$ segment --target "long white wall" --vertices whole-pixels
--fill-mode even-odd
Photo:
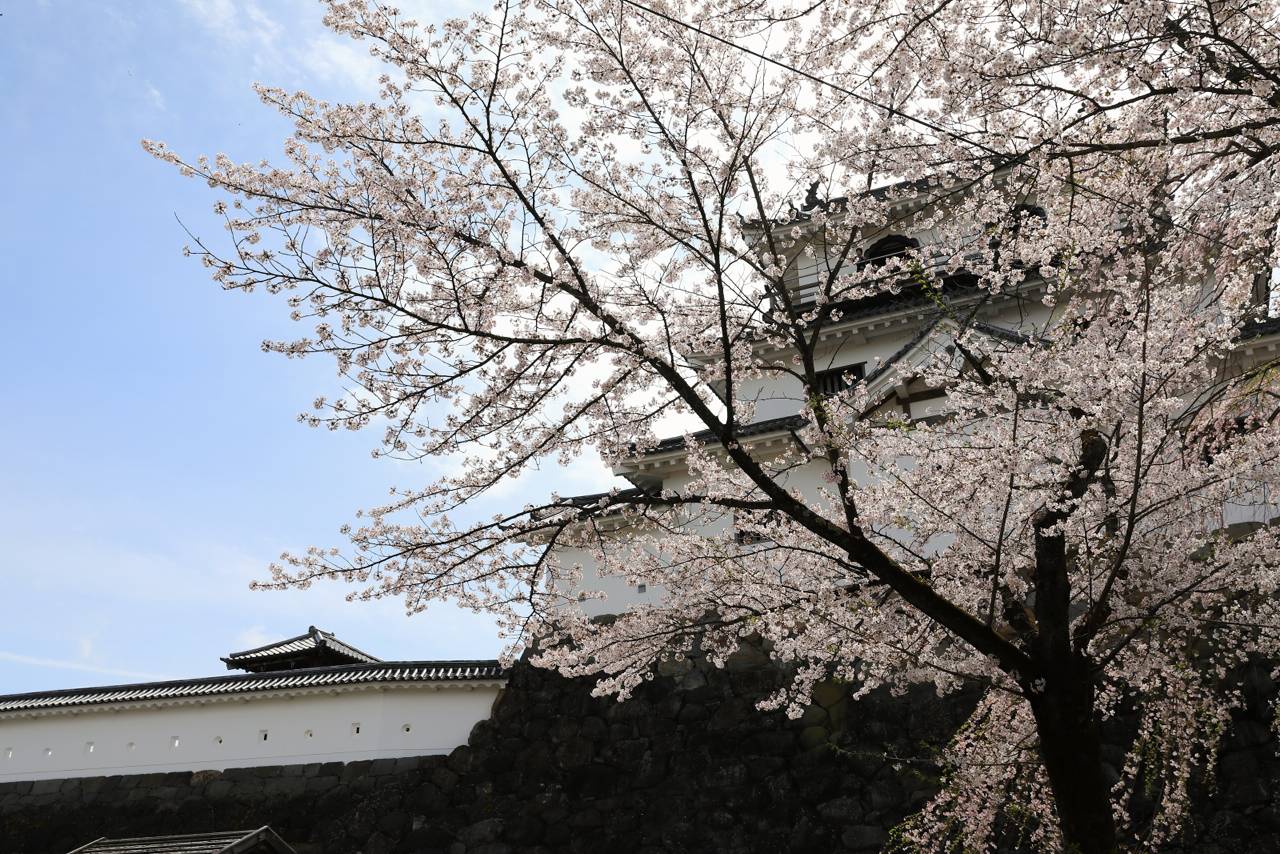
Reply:
[[[155,708],[123,705],[115,709],[88,707],[76,713],[60,712],[29,717],[0,716],[0,783],[8,781],[355,760],[445,753],[466,742],[474,723],[488,718],[500,688],[451,684],[442,686],[367,686],[337,693],[310,693],[293,696],[250,695]]]

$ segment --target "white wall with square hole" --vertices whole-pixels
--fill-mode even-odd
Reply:
[[[107,705],[26,715],[0,714],[0,781],[27,780],[372,759],[446,753],[465,743],[475,722],[488,718],[500,688],[495,684],[380,686],[271,695],[259,693],[172,703]]]

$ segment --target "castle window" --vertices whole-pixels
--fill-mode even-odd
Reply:
[[[865,376],[865,362],[823,371],[816,373],[814,391],[824,397],[840,393],[850,388]]]
[[[882,265],[892,258],[901,256],[914,249],[919,248],[919,240],[903,235],[889,235],[876,241],[866,248],[857,264],[857,269],[861,271],[869,267],[874,268]]]
[[[637,585],[637,593],[642,594],[647,593],[647,584],[641,583]]]
[[[407,723],[403,725],[402,729],[405,734],[411,733],[411,725]]]
[[[180,736],[171,736],[171,748],[176,749],[180,746]]]
[[[261,741],[266,742],[269,736],[269,731],[264,729],[260,731]]]
[[[358,722],[353,722],[351,725],[351,734],[354,736],[358,736],[361,732],[361,724]]]
[[[88,754],[92,754],[95,750],[95,743],[91,741],[86,743],[85,748],[85,752]]]

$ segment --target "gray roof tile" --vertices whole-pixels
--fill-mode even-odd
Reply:
[[[806,418],[798,414],[768,419],[741,426],[734,434],[735,439],[745,438],[801,428],[808,423]],[[651,447],[646,449],[640,456],[645,456],[679,450],[685,447],[685,436],[674,436],[661,439]],[[690,437],[700,444],[709,444],[716,441],[716,435],[708,429],[692,433]]]
[[[459,661],[409,661],[368,663],[271,672],[241,674],[159,682],[71,689],[0,696],[0,713],[91,706],[125,702],[138,702],[260,693],[277,690],[380,683],[457,682],[502,680],[506,672],[495,660],[463,660]]]
[[[270,662],[275,659],[315,659],[315,664],[341,663],[375,663],[382,660],[338,639],[333,633],[309,625],[307,633],[252,649],[231,653],[222,658],[229,669],[239,669],[258,670],[267,669]],[[322,656],[331,660],[319,660]]]

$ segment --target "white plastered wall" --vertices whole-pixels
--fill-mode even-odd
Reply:
[[[745,380],[736,387],[735,394],[739,401],[753,401],[755,405],[753,420],[760,421],[792,415],[800,411],[804,404],[804,389],[799,380],[791,375],[777,375],[760,379]],[[874,370],[880,362],[894,353],[919,327],[911,326],[893,330],[893,334],[880,335],[871,339],[847,340],[816,352],[816,366],[818,370],[845,368],[864,362],[868,373]],[[778,356],[779,362],[790,356]]]
[[[597,562],[590,551],[582,548],[561,546],[556,550],[557,558],[563,566],[580,565],[582,573],[581,589],[604,593],[604,598],[589,598],[579,603],[584,613],[592,617],[607,614],[617,614],[635,604],[659,602],[663,589],[650,583],[643,592],[625,578],[617,575],[601,576]],[[803,495],[814,495],[824,482],[822,463],[814,462],[789,472],[781,481],[785,487],[797,487]],[[695,530],[708,536],[719,536],[732,526],[732,516],[725,514],[700,519]],[[663,480],[663,489],[683,490],[690,480],[686,472],[680,471]],[[609,533],[605,536],[628,537],[627,529],[623,528]]]
[[[877,319],[867,328],[853,334],[837,337],[815,350],[815,361],[818,371],[864,364],[868,375],[897,352],[920,331],[922,324],[937,316],[932,306],[888,315]],[[754,421],[759,421],[788,416],[800,411],[804,404],[803,388],[799,380],[789,375],[776,376],[742,381],[734,391],[739,401],[755,401]],[[1024,299],[1006,299],[985,307],[979,312],[978,319],[1006,329],[1035,334],[1042,332],[1049,322],[1050,310],[1038,299],[1029,297]],[[780,354],[776,358],[779,363],[790,358],[790,354]],[[965,308],[956,309],[956,316],[965,317]]]
[[[288,695],[245,694],[236,697],[199,699],[185,704],[154,707],[139,703],[22,716],[12,713],[0,716],[0,783],[9,781],[373,759],[446,753],[466,742],[475,723],[488,717],[500,690],[496,685],[449,684],[416,686],[370,685],[352,689]]]
[[[868,374],[919,333],[926,316],[918,312],[907,312],[882,319],[875,329],[834,340],[815,353],[820,370],[865,363]],[[582,589],[604,592],[605,599],[589,599],[581,603],[584,612],[590,616],[621,612],[633,604],[657,601],[662,591],[649,584],[643,593],[625,578],[614,576],[601,577],[596,563],[589,550],[562,546],[557,552],[562,565],[579,564],[582,568]],[[803,408],[802,386],[794,377],[743,381],[735,391],[739,398],[757,401],[753,419],[758,421],[796,414]],[[984,307],[979,316],[981,320],[1003,328],[1035,334],[1043,332],[1050,319],[1050,310],[1039,299],[1005,300]],[[911,418],[925,418],[937,415],[945,405],[945,394],[900,403],[892,395],[881,409],[879,415],[906,406]],[[790,474],[787,485],[796,485],[804,495],[814,495],[824,482],[821,464],[815,463]],[[677,466],[663,480],[663,489],[681,490],[688,482],[688,476]],[[703,527],[709,535],[718,533],[731,523],[727,518]],[[862,480],[866,475],[855,472],[855,478]],[[626,536],[625,532],[615,532],[612,536]]]

